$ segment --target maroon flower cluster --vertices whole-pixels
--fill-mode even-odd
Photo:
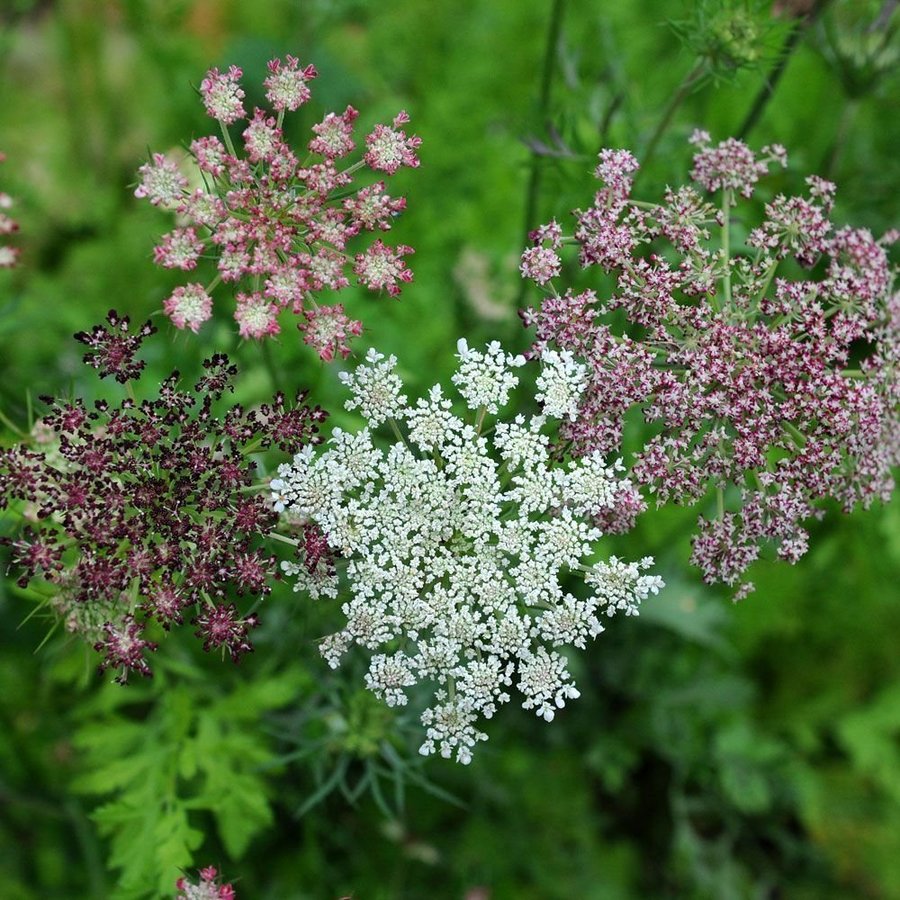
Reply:
[[[667,189],[663,203],[641,202],[630,197],[637,162],[628,151],[603,150],[596,174],[603,183],[590,209],[576,211],[574,235],[566,239],[555,221],[531,234],[535,245],[523,253],[521,272],[549,291],[541,306],[523,313],[526,324],[537,326],[535,353],[550,345],[571,351],[589,365],[590,379],[579,416],[562,430],[574,453],[621,452],[625,413],[638,406],[652,429],[634,460],[634,478],[663,504],[709,502],[715,513],[701,515],[692,555],[707,581],[737,585],[766,542],[774,542],[779,556],[794,563],[807,549],[806,521],[821,514],[816,501],[832,497],[848,508],[891,495],[891,468],[900,462],[900,305],[885,247],[898,238],[893,232],[876,242],[869,230],[835,226],[830,219],[835,185],[811,176],[806,196],[775,195],[743,245],[734,245],[730,218],[738,197],[750,198],[770,163],[787,164],[782,147],[765,148],[759,159],[744,143],[731,139],[711,148],[707,134],[697,131],[692,179],[706,192],[718,193],[722,203],[714,207],[692,186]],[[559,292],[555,286],[567,242],[576,245],[582,268],[597,267],[615,281],[609,296],[601,298],[592,290]],[[607,528],[627,528],[644,503],[633,500],[602,524]]]
[[[7,211],[14,205],[14,201],[7,193],[0,191],[0,269],[15,267],[18,261],[19,249],[5,243],[6,239],[17,232],[19,227],[18,222],[9,215]],[[0,163],[4,162],[6,158],[4,153],[0,152]]]
[[[277,518],[262,497],[249,491],[256,467],[247,454],[273,445],[290,452],[313,441],[326,413],[306,405],[302,392],[290,408],[279,394],[272,403],[250,412],[235,404],[219,415],[213,409],[230,387],[236,370],[222,354],[204,362],[204,373],[192,390],[181,388],[177,371],[162,383],[157,400],[124,400],[117,407],[99,400],[91,410],[82,402],[45,399],[51,409],[32,433],[33,441],[0,451],[0,496],[5,506],[20,511],[25,523],[19,537],[10,543],[21,586],[31,585],[45,595],[51,587],[50,604],[63,618],[68,629],[91,641],[104,656],[101,668],[116,668],[122,681],[130,671],[151,674],[144,654],[157,646],[145,636],[151,621],[167,630],[190,614],[206,650],[221,647],[236,661],[251,648],[247,632],[258,624],[255,615],[242,616],[228,596],[265,596],[277,571],[274,558],[259,548]],[[107,324],[77,337],[92,348],[85,361],[123,383],[138,377],[142,366],[134,357],[151,326],[130,334],[128,319],[110,312]]]
[[[351,278],[370,289],[397,296],[413,276],[403,259],[414,251],[406,245],[391,247],[379,239],[353,253],[347,247],[364,232],[389,231],[394,217],[405,208],[405,199],[390,197],[383,181],[355,187],[355,174],[365,167],[380,175],[393,175],[401,166],[417,167],[420,138],[406,135],[407,114],[401,111],[389,125],[378,124],[366,137],[362,159],[341,169],[341,162],[355,150],[354,124],[359,112],[349,105],[342,114],[330,113],[316,126],[303,161],[283,139],[283,117],[310,99],[309,83],[318,73],[289,55],[286,62],[271,60],[264,88],[275,114],[256,108],[242,132],[243,156],[236,150],[228,127],[246,117],[240,69],[210,70],[199,89],[208,113],[219,121],[223,139],[211,135],[193,141],[190,148],[203,187],[193,187],[176,162],[159,153],[140,169],[141,181],[134,195],[176,212],[183,223],[164,236],[155,250],[155,261],[161,266],[193,271],[203,256],[215,259],[218,274],[207,285],[195,281],[176,289],[163,306],[176,327],[196,332],[212,313],[212,291],[223,281],[236,287],[236,318],[242,338],[263,338],[280,333],[279,315],[285,308],[302,317],[299,328],[305,340],[326,362],[349,353],[348,341],[362,331],[361,322],[348,318],[342,304],[318,305],[315,298],[323,291],[339,291],[350,286]]]

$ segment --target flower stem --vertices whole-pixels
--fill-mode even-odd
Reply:
[[[787,421],[782,421],[782,426],[784,430],[791,438],[797,446],[801,449],[806,446],[807,441],[804,435],[791,423]]]
[[[778,261],[776,260],[771,263],[766,273],[763,283],[763,285],[757,297],[757,306],[762,302],[765,297],[773,277],[778,266]]]
[[[389,417],[387,420],[393,433],[399,442],[401,442],[409,448],[409,445],[406,439],[400,430],[396,421],[393,417]]]
[[[646,169],[663,135],[668,128],[676,111],[705,73],[705,68],[703,62],[698,62],[685,77],[671,98],[663,114],[642,155],[642,171]]]
[[[279,374],[270,348],[268,339],[262,337],[259,342],[262,356],[264,364],[267,370],[274,390],[283,393]]]
[[[547,31],[543,66],[537,112],[537,118],[543,127],[548,114],[553,79],[556,50],[559,44],[562,22],[564,14],[565,0],[553,0]],[[537,151],[533,149],[528,184],[526,189],[524,221],[524,236],[523,241],[527,241],[527,235],[537,225],[538,205],[542,169],[540,157]],[[526,281],[521,279],[516,305],[520,306],[526,289]]]
[[[732,189],[723,189],[723,195],[722,212],[723,216],[722,233],[722,250],[725,268],[723,278],[724,306],[727,311],[731,308],[732,292],[731,280],[730,231],[730,213],[733,193]]]
[[[486,409],[485,406],[481,406],[478,411],[476,421],[476,434],[480,437],[486,413]]]
[[[236,158],[237,156],[228,128],[220,119],[219,121],[221,130],[226,148],[231,156]]]
[[[791,56],[799,45],[801,40],[809,28],[822,13],[831,0],[816,0],[811,9],[797,20],[785,40],[775,62],[765,77],[764,81],[757,94],[736,135],[737,139],[744,140],[759,121],[777,86],[783,75]]]

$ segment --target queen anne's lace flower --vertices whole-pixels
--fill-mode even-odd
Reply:
[[[465,338],[460,338],[457,344],[458,356],[460,363],[457,373],[451,378],[471,410],[483,409],[491,415],[496,415],[500,407],[506,404],[509,393],[518,383],[518,378],[512,373],[511,368],[523,365],[525,361],[521,356],[513,357],[504,353],[498,341],[490,343],[484,352],[470,349]]]
[[[353,395],[346,405],[349,410],[358,409],[374,428],[389,419],[397,417],[405,407],[406,397],[401,395],[402,381],[394,371],[397,360],[393,355],[387,358],[371,347],[364,358],[372,365],[359,365],[354,373],[341,372],[339,376],[340,380],[349,387]]]
[[[542,358],[545,366],[537,381],[538,392],[535,398],[542,404],[547,415],[556,418],[573,420],[577,415],[580,398],[587,383],[587,367],[575,361],[571,353],[567,351],[558,352],[547,349]]]
[[[278,318],[285,309],[304,318],[298,325],[306,343],[326,362],[349,354],[349,341],[361,332],[362,323],[345,315],[343,304],[319,304],[317,292],[344,290],[354,279],[371,290],[396,297],[414,276],[405,259],[415,251],[407,245],[391,246],[378,239],[366,241],[364,231],[390,231],[394,217],[405,208],[405,200],[387,195],[383,179],[365,185],[363,168],[390,175],[403,166],[417,167],[419,139],[402,130],[409,119],[404,112],[395,117],[392,126],[377,125],[368,136],[362,162],[344,160],[358,146],[353,134],[358,112],[349,105],[342,114],[329,113],[314,127],[307,153],[297,155],[285,139],[284,116],[310,100],[309,83],[318,73],[289,55],[285,61],[271,60],[264,84],[270,109],[255,108],[246,124],[241,69],[209,70],[199,89],[208,113],[219,122],[223,135],[199,137],[190,143],[198,187],[190,185],[186,164],[158,153],[140,168],[136,196],[180,215],[180,226],[164,236],[153,253],[156,263],[164,267],[198,272],[191,278],[209,299],[222,282],[235,285],[236,319],[241,337],[263,339],[280,333]],[[195,330],[211,313],[190,286],[176,289],[162,306],[176,327]],[[237,133],[243,141],[235,146]]]
[[[408,404],[395,369],[396,359],[370,350],[363,365],[341,377],[353,393],[346,407],[361,411],[369,425],[355,434],[336,429],[323,453],[306,446],[271,484],[275,507],[314,530],[345,569],[345,576],[304,537],[296,560],[283,564],[284,573],[297,578],[296,589],[327,598],[348,589],[345,628],[322,641],[321,652],[334,668],[354,643],[373,651],[365,685],[391,706],[406,705],[410,689],[421,681],[433,684],[433,702],[421,715],[426,734],[420,750],[469,763],[474,745],[487,737],[479,726],[519,689],[525,707],[548,721],[578,692],[567,669],[563,646],[583,647],[604,630],[600,617],[622,610],[632,615],[642,599],[662,588],[662,579],[642,573],[652,561],[585,564],[602,533],[589,518],[614,504],[631,489],[617,465],[606,465],[598,454],[565,465],[553,461],[548,451],[547,415],[518,416],[485,431],[485,410],[495,414],[507,401],[523,359],[505,354],[497,343],[476,351],[460,340],[458,370],[453,379],[475,423],[460,417],[439,384],[424,397]],[[567,414],[582,390],[585,372],[562,353],[544,360],[545,413]],[[389,419],[408,436],[384,449],[376,444],[371,431]],[[579,580],[590,589],[567,592]]]
[[[596,173],[603,183],[590,208],[577,211],[573,237],[564,237],[556,220],[535,231],[522,259],[522,272],[543,287],[553,267],[534,265],[545,249],[563,257],[574,241],[582,267],[599,266],[616,285],[610,295],[567,291],[551,283],[539,311],[528,310],[523,319],[538,328],[533,352],[552,365],[537,382],[546,413],[563,417],[559,435],[567,451],[588,460],[595,453],[601,479],[605,477],[604,455],[622,451],[625,418],[635,406],[652,426],[635,456],[633,476],[658,502],[707,503],[716,513],[701,516],[691,555],[707,581],[728,583],[743,597],[751,587],[738,585],[764,544],[772,543],[780,559],[795,562],[808,548],[806,521],[821,514],[817,502],[829,497],[845,507],[891,497],[893,467],[900,463],[900,383],[896,364],[900,314],[886,247],[898,239],[894,232],[877,241],[867,229],[835,226],[831,218],[835,185],[815,176],[807,178],[808,196],[776,195],[755,228],[742,209],[740,230],[731,228],[733,206],[751,196],[771,165],[786,165],[785,149],[775,144],[757,154],[734,138],[713,145],[707,132],[694,133],[693,186],[667,189],[662,204],[630,198],[637,161],[625,150],[603,150]],[[597,526],[613,531],[629,525],[645,505],[636,489],[592,513]],[[572,391],[558,374],[560,365],[579,368],[584,380]],[[717,194],[715,207],[700,192]]]
[[[135,399],[145,362],[138,358],[142,343],[156,331],[149,322],[133,331],[127,318],[110,311],[106,322],[76,336],[88,349],[84,362],[128,387],[128,395],[117,402],[43,399],[51,407],[27,441],[0,449],[0,509],[16,510],[24,525],[17,536],[0,536],[0,544],[8,546],[19,586],[52,591],[48,604],[72,634],[80,636],[102,654],[101,668],[117,670],[117,681],[125,681],[130,673],[151,674],[147,655],[156,649],[159,634],[190,620],[207,651],[219,648],[236,661],[252,649],[249,636],[258,623],[255,613],[240,613],[235,599],[266,596],[277,573],[277,559],[261,547],[277,518],[270,504],[252,488],[257,474],[251,453],[273,446],[294,450],[314,440],[325,412],[306,405],[303,393],[289,406],[281,394],[250,412],[237,405],[219,409],[237,371],[222,354],[204,361],[200,379],[185,385],[176,371],[155,387],[153,398]],[[304,532],[304,562],[311,580],[320,572],[333,575],[331,552],[315,529]]]

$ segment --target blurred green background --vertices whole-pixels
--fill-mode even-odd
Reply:
[[[758,592],[736,607],[686,565],[695,510],[649,513],[636,532],[610,543],[611,552],[656,555],[669,586],[636,620],[617,620],[574,666],[582,697],[549,727],[517,709],[504,710],[471,768],[415,758],[415,723],[384,709],[361,690],[361,672],[328,673],[313,644],[335,615],[282,588],[268,600],[257,653],[238,668],[195,655],[188,637],[166,643],[155,682],[123,689],[100,683],[90,651],[54,637],[37,653],[49,626],[8,583],[0,587],[0,896],[13,900],[165,896],[180,867],[215,864],[233,880],[241,900],[260,898],[704,898],[900,898],[900,504],[844,517],[836,510],[813,527],[812,551],[795,568],[761,561],[752,573]],[[456,337],[528,346],[515,310],[538,299],[522,288],[516,266],[527,229],[590,200],[592,160],[602,145],[644,150],[684,80],[701,59],[710,73],[676,105],[639,190],[651,197],[687,178],[690,130],[701,125],[718,140],[747,128],[752,146],[781,141],[791,154],[788,189],[815,171],[839,183],[836,220],[883,231],[896,225],[900,130],[895,2],[659,3],[654,0],[463,0],[369,3],[362,0],[120,0],[3,0],[0,11],[0,186],[17,199],[22,266],[0,274],[0,411],[19,423],[40,394],[96,396],[98,384],[70,335],[100,320],[110,306],[137,319],[157,313],[177,278],[152,266],[152,246],[170,218],[132,196],[136,170],[151,150],[166,152],[212,130],[194,89],[209,66],[236,63],[258,92],[267,59],[290,52],[319,68],[313,102],[292,118],[299,141],[324,111],[356,105],[366,125],[406,108],[422,141],[421,168],[397,174],[393,191],[409,198],[391,238],[415,246],[415,279],[398,302],[355,293],[345,302],[368,326],[361,343],[400,355],[405,377],[423,390],[451,371]],[[227,350],[243,368],[237,398],[256,403],[273,389],[255,344],[238,344],[226,302],[199,339],[159,323],[165,336],[148,348],[148,384],[176,367],[190,374],[212,350]],[[338,405],[336,367],[323,366],[287,322],[274,356],[284,385],[310,388],[327,409]],[[760,89],[774,76],[777,85],[758,116],[748,119]],[[791,50],[782,74],[776,70],[779,47]]]

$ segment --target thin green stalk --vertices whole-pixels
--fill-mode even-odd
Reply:
[[[280,376],[274,360],[269,342],[266,338],[262,338],[259,342],[262,356],[264,364],[268,372],[273,388],[277,392],[283,393]]]
[[[222,121],[218,120],[219,122],[225,145],[229,153],[233,157],[237,157],[237,155],[227,126]]]
[[[778,261],[773,261],[770,265],[766,273],[762,287],[757,297],[757,305],[759,305],[765,297],[778,266]]]
[[[787,421],[783,421],[782,424],[783,429],[791,438],[796,445],[801,449],[806,446],[807,440],[805,436],[791,423]]]
[[[731,189],[724,189],[722,208],[723,217],[722,234],[722,249],[724,260],[723,290],[724,294],[724,306],[726,310],[730,310],[732,298],[730,255],[730,215],[733,192]]]
[[[480,437],[486,413],[486,409],[485,406],[481,406],[478,411],[476,419],[476,434]]]
[[[646,170],[662,137],[670,125],[675,113],[696,85],[703,77],[705,73],[705,65],[701,62],[696,64],[685,77],[670,99],[657,126],[650,139],[647,146],[642,155],[642,171]]]
[[[21,429],[8,417],[0,409],[0,423],[3,424],[20,437],[26,437],[26,432]]]
[[[548,26],[537,112],[537,118],[543,126],[548,116],[555,64],[555,57],[560,37],[565,5],[565,0],[553,0]],[[532,149],[529,179],[526,189],[524,219],[524,234],[523,241],[527,241],[527,234],[537,226],[538,207],[542,169],[539,153]],[[516,305],[521,305],[526,288],[526,282],[523,278],[520,282]]]
[[[798,18],[785,40],[774,64],[767,74],[736,135],[738,139],[744,140],[759,121],[786,69],[791,57],[810,27],[825,9],[830,0],[817,0],[810,11]]]
[[[406,439],[400,430],[396,421],[393,417],[389,417],[387,420],[392,431],[398,441],[409,447],[409,445]]]

